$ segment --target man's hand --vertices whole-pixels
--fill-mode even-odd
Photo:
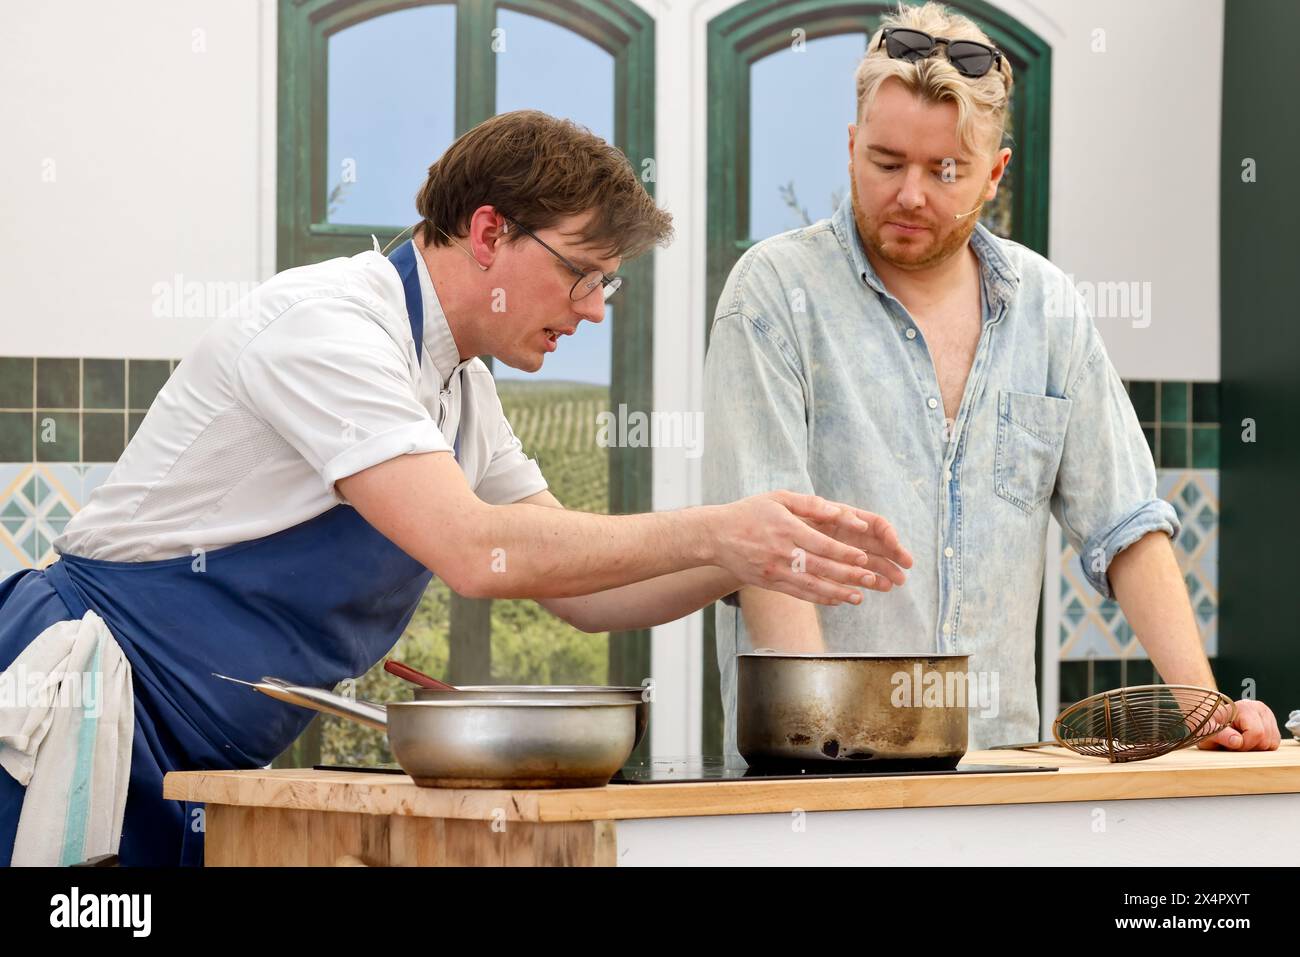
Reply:
[[[1215,735],[1198,742],[1197,747],[1202,750],[1225,749],[1237,751],[1274,750],[1280,746],[1281,734],[1272,710],[1261,701],[1253,699],[1243,699],[1235,702],[1235,715],[1231,725],[1225,727]]]
[[[817,604],[861,603],[858,586],[887,590],[895,583],[902,584],[903,576],[898,566],[910,567],[912,558],[897,541],[897,533],[881,518],[816,496],[784,491],[756,495],[716,509],[710,561],[735,575],[743,583],[782,592]],[[870,543],[878,551],[871,553],[843,541],[849,539]]]
[[[876,581],[868,587],[887,593],[895,585],[902,585],[907,579],[902,569],[912,567],[913,558],[901,544],[897,532],[885,518],[855,507],[827,501],[825,513],[830,515],[829,519],[821,520],[805,515],[801,516],[806,523],[824,534],[865,551],[871,558],[868,566],[876,575]]]

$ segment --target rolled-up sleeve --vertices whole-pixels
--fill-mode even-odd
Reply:
[[[526,454],[521,441],[513,431],[494,389],[492,389],[489,413],[495,421],[490,431],[494,437],[489,464],[474,489],[479,498],[490,504],[511,504],[547,489],[548,484],[535,460]],[[490,374],[485,371],[480,374],[490,379]]]
[[[400,346],[353,299],[309,299],[287,310],[244,347],[236,367],[244,404],[273,428],[309,462],[329,487],[340,479],[404,454],[452,449],[417,397],[410,368]]]
[[[703,494],[706,504],[723,504],[757,494],[780,489],[806,493],[815,491],[808,470],[806,388],[796,355],[775,330],[762,321],[739,312],[719,316],[713,327],[705,364],[705,419],[702,467]],[[734,604],[734,596],[728,596],[727,603]]]
[[[1156,495],[1156,474],[1152,456],[1127,394],[1108,357],[1094,322],[1084,313],[1076,354],[1082,358],[1073,364],[1065,394],[1073,403],[1051,507],[1053,512],[1079,556],[1085,578],[1104,598],[1112,595],[1107,571],[1116,555],[1152,531],[1162,531],[1174,539],[1181,527],[1173,506]]]

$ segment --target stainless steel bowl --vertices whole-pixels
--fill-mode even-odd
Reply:
[[[648,689],[631,686],[552,685],[479,685],[475,686],[458,686],[456,691],[421,688],[415,689],[414,701],[472,700],[487,701],[540,698],[570,701],[577,699],[620,702],[631,701],[637,704],[634,748],[640,744],[647,730],[650,713],[650,702],[645,697]]]

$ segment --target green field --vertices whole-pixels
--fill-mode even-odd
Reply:
[[[528,454],[537,460],[555,496],[568,508],[604,513],[608,511],[608,450],[596,444],[597,415],[609,407],[609,387],[563,382],[524,382],[512,380],[497,383],[505,414]],[[587,635],[556,619],[531,600],[499,600],[493,602],[491,648],[493,684],[606,684],[608,634]],[[415,615],[391,656],[435,676],[445,676],[448,667],[450,590],[436,578],[427,590]],[[392,762],[384,734],[347,721],[326,716],[322,723],[321,762],[356,765]],[[377,701],[409,700],[409,684],[390,676],[378,665],[357,681],[356,696]]]

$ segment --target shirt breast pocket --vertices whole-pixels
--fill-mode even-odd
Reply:
[[[1029,515],[1050,498],[1061,456],[1072,403],[1069,399],[1003,390],[999,392],[994,483],[996,494]]]

